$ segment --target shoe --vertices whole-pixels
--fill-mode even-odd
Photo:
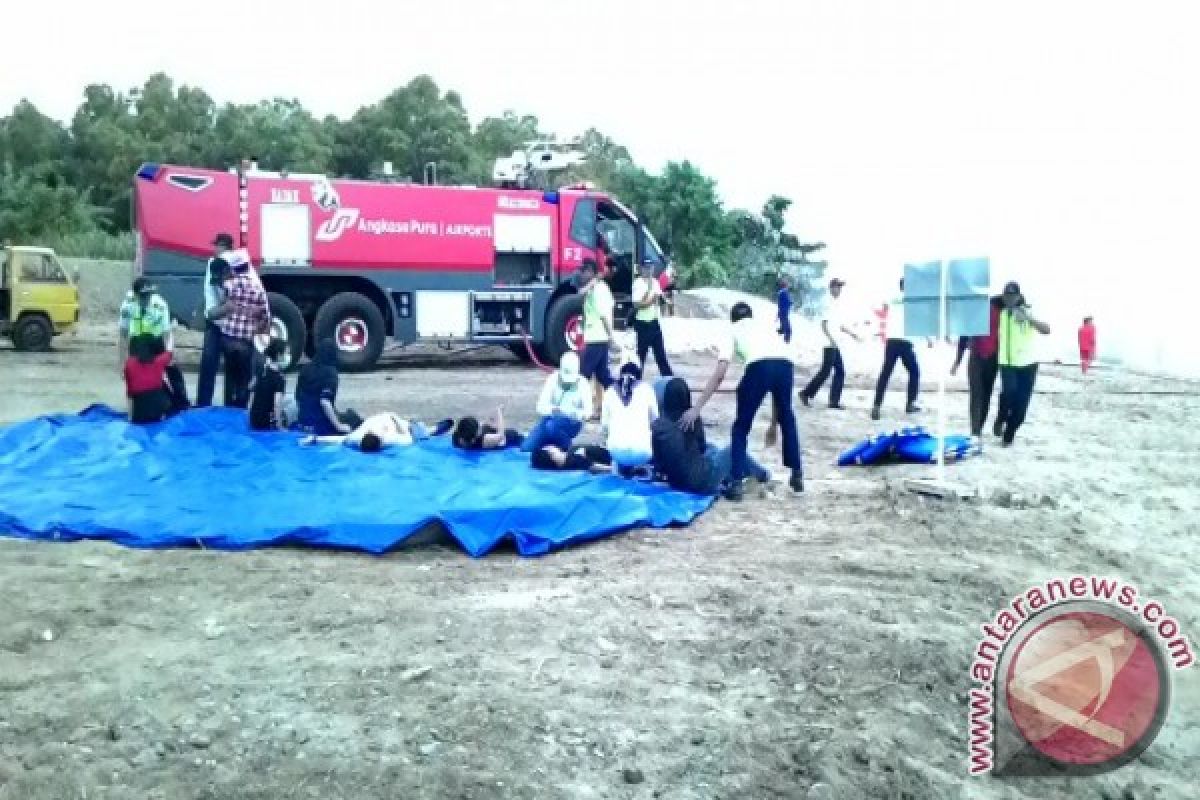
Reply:
[[[993,435],[997,437],[1003,436],[1004,428],[1004,424],[1002,419],[998,417],[995,422],[993,426]]]
[[[806,407],[811,407],[811,399],[804,392],[800,392],[800,399],[802,403]]]
[[[845,410],[846,408],[845,406],[839,403],[830,403],[828,407],[831,410]]]
[[[445,419],[438,422],[431,434],[433,436],[441,436],[453,429],[454,425],[454,421],[450,419]]]
[[[756,481],[761,484],[769,484],[772,477],[770,471],[765,471],[756,476]]]
[[[802,471],[798,469],[792,469],[791,476],[789,482],[790,488],[795,492],[800,493],[804,491]]]
[[[906,407],[906,413],[910,414],[922,412],[922,408],[914,404],[908,404]]]
[[[1007,439],[1003,439],[1001,443],[1001,447],[1008,448],[1013,445],[1013,441]]]
[[[871,419],[878,421],[881,417],[881,413],[880,408],[876,407],[871,410]]]
[[[744,489],[743,482],[739,481],[735,481],[730,483],[723,493],[724,498],[732,502],[742,502],[744,498]]]

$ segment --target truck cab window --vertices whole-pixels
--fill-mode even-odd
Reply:
[[[597,226],[596,221],[596,204],[595,200],[585,198],[578,201],[573,212],[569,236],[575,243],[590,249],[596,247]]]
[[[50,255],[31,253],[26,253],[21,255],[21,272],[22,280],[39,283],[67,283],[65,274],[55,260]]]

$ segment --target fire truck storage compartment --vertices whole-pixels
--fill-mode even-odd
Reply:
[[[472,293],[472,335],[477,338],[496,337],[510,337],[519,335],[521,331],[532,333],[530,322],[532,306],[532,292],[519,292],[488,291]]]
[[[310,211],[308,205],[276,203],[261,205],[261,261],[264,266],[276,266],[307,265],[311,263],[311,248]]]
[[[550,276],[550,255],[552,248],[552,217],[545,215],[495,214],[493,232],[495,252],[494,282],[499,285],[522,285],[548,283]]]
[[[417,291],[415,301],[417,335],[421,338],[438,339],[465,339],[469,332],[469,293],[460,291]]]

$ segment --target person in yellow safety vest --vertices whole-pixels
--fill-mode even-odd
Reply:
[[[133,282],[131,290],[127,292],[119,309],[118,332],[118,370],[123,376],[125,363],[130,354],[129,347],[130,340],[139,335],[144,335],[163,338],[167,351],[173,351],[173,340],[169,307],[150,281],[144,277],[138,277]]]
[[[1018,284],[1011,281],[1005,285],[1002,297],[1004,307],[1000,314],[998,325],[998,359],[1002,386],[997,417],[993,429],[994,434],[1002,438],[1002,445],[1007,447],[1012,445],[1017,431],[1024,422],[1033,393],[1038,364],[1036,358],[1036,336],[1050,334],[1049,326],[1033,317]]]

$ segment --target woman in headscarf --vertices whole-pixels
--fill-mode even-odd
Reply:
[[[606,443],[613,462],[622,473],[627,475],[632,471],[649,463],[652,457],[651,426],[658,417],[658,407],[653,389],[641,381],[641,370],[637,363],[630,362],[621,367],[617,381],[606,391],[602,408],[601,424],[606,433]]]
[[[665,476],[671,488],[701,494],[715,494],[729,481],[732,468],[732,452],[730,447],[719,448],[706,442],[702,419],[685,432],[678,422],[692,407],[690,388],[682,378],[674,377],[667,381],[663,389],[662,414],[652,427],[653,460],[656,470]],[[747,455],[748,473],[764,483],[771,479],[768,471]]]
[[[302,369],[298,377],[295,397],[297,408],[297,428],[311,434],[322,436],[349,434],[363,423],[362,417],[351,409],[340,413],[335,406],[339,381],[337,345],[331,337],[319,341],[312,361]]]

